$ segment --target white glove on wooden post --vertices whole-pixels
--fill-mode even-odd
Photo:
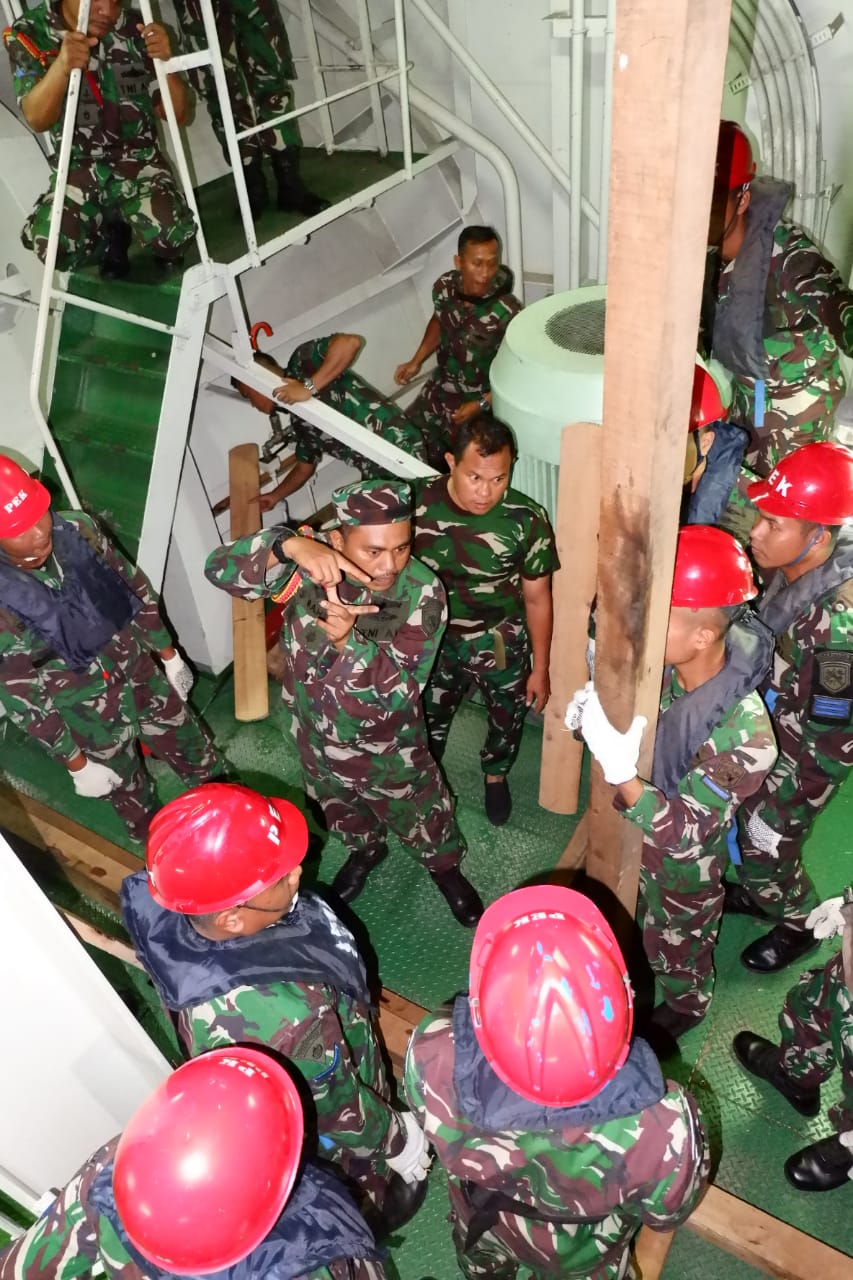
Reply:
[[[609,721],[602,707],[597,692],[593,689],[588,692],[582,709],[581,732],[593,756],[601,766],[606,781],[613,785],[620,785],[632,780],[636,775],[642,736],[647,724],[647,717],[635,716],[628,730],[624,733],[617,730]]]

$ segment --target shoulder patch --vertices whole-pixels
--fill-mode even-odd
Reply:
[[[440,599],[434,596],[427,599],[422,606],[422,627],[426,636],[430,638],[435,635],[441,625],[443,613],[443,605]]]
[[[727,792],[731,792],[742,780],[746,773],[746,768],[728,754],[708,760],[705,765],[704,778],[706,782],[710,781]]]

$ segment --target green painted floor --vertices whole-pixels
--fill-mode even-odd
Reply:
[[[759,980],[738,963],[739,950],[761,931],[757,922],[736,916],[724,921],[717,953],[718,991],[708,1020],[683,1040],[680,1056],[666,1063],[667,1074],[690,1085],[703,1107],[718,1162],[716,1184],[853,1256],[853,1186],[811,1197],[794,1192],[783,1177],[783,1159],[805,1143],[831,1131],[825,1119],[804,1120],[770,1089],[750,1080],[734,1063],[729,1050],[733,1035],[744,1026],[774,1037],[778,1010],[795,974],[785,973]],[[456,718],[446,758],[448,776],[459,798],[458,816],[469,846],[467,871],[487,901],[527,880],[547,876],[573,831],[574,820],[548,814],[536,804],[541,731],[533,722],[526,727],[521,756],[511,776],[515,810],[509,826],[495,831],[484,819],[478,753],[485,727],[481,708],[467,704]],[[379,958],[383,984],[417,1002],[432,1007],[465,986],[470,933],[458,928],[424,872],[401,847],[392,848],[391,856],[373,875],[356,905],[359,921]],[[236,774],[250,786],[298,801],[301,794],[298,762],[284,728],[276,689],[271,689],[272,716],[261,724],[238,724],[233,717],[231,684],[200,680],[193,695]],[[10,780],[69,815],[129,848],[108,804],[78,800],[64,771],[9,729],[0,745],[0,769]],[[433,1173],[426,1206],[392,1249],[401,1280],[451,1280],[456,1273],[446,1220],[446,1203],[440,1170]],[[820,894],[837,893],[848,880],[853,836],[853,779],[818,821],[806,856]],[[663,1274],[666,1280],[691,1280],[696,1277],[742,1280],[760,1273],[684,1231],[678,1233]],[[112,963],[108,975],[166,1049],[163,1028],[149,1004],[150,994],[134,976]],[[306,868],[306,877],[328,883],[344,858],[338,842],[327,839],[319,859]],[[161,799],[169,799],[179,788],[167,768],[154,764]],[[827,943],[809,964],[816,964],[833,949]],[[827,1106],[834,1094],[831,1081],[824,1094]]]

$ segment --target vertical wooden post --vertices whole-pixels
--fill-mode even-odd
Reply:
[[[269,691],[266,660],[265,615],[264,602],[232,599],[235,717],[242,722],[265,718],[269,711]],[[244,537],[261,529],[259,501],[259,457],[257,444],[249,443],[232,448],[229,452],[230,530],[232,538]]]
[[[596,685],[612,723],[624,731],[635,712],[647,715],[650,724],[640,759],[640,775],[649,776],[658,703],[681,489],[685,434],[688,421],[731,0],[620,0],[617,11],[611,164],[597,620]],[[635,907],[641,834],[612,809],[612,790],[594,765],[590,806],[588,872],[611,887],[630,913]]]
[[[550,676],[551,696],[545,711],[540,780],[539,805],[560,815],[576,813],[583,747],[564,727],[565,709],[574,692],[588,681],[586,650],[589,613],[596,586],[601,426],[589,423],[573,423],[562,430],[556,530],[556,542],[561,567],[553,577],[554,622]]]

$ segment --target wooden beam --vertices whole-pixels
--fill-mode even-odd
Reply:
[[[764,1274],[786,1280],[850,1280],[853,1275],[853,1260],[850,1256],[791,1226],[717,1187],[711,1186],[685,1224],[691,1231],[752,1265]]]
[[[659,1280],[675,1236],[675,1232],[658,1232],[644,1224],[635,1240],[634,1253],[634,1261],[639,1273],[639,1280]]]
[[[649,776],[659,696],[683,470],[684,440],[689,414],[719,116],[732,0],[619,0],[616,24],[605,347],[605,370],[596,634],[596,685],[606,712],[618,729],[626,730],[635,712],[647,715],[652,731],[646,734],[640,759],[641,776]],[[611,888],[631,915],[636,904],[641,834],[612,809],[612,790],[594,765],[590,800],[588,872]]]
[[[232,599],[232,616],[234,661],[234,693],[235,717],[240,721],[251,721],[265,718],[269,712],[269,688],[266,663],[265,614],[264,602]],[[232,448],[229,452],[230,529],[231,538],[243,537],[256,532],[261,528],[259,501],[259,457],[257,444],[247,443]]]
[[[540,805],[554,813],[573,814],[577,811],[583,747],[564,726],[564,714],[573,693],[587,682],[588,670],[585,657],[590,609],[596,589],[597,533],[599,514],[600,453],[602,430],[599,424],[577,423],[565,427],[562,433],[556,533],[557,548],[561,567],[554,576],[554,625],[550,676],[551,696],[545,710],[539,800]]]
[[[589,850],[589,823],[588,814],[584,813],[578,823],[562,855],[556,864],[556,868],[564,870],[585,866]]]

